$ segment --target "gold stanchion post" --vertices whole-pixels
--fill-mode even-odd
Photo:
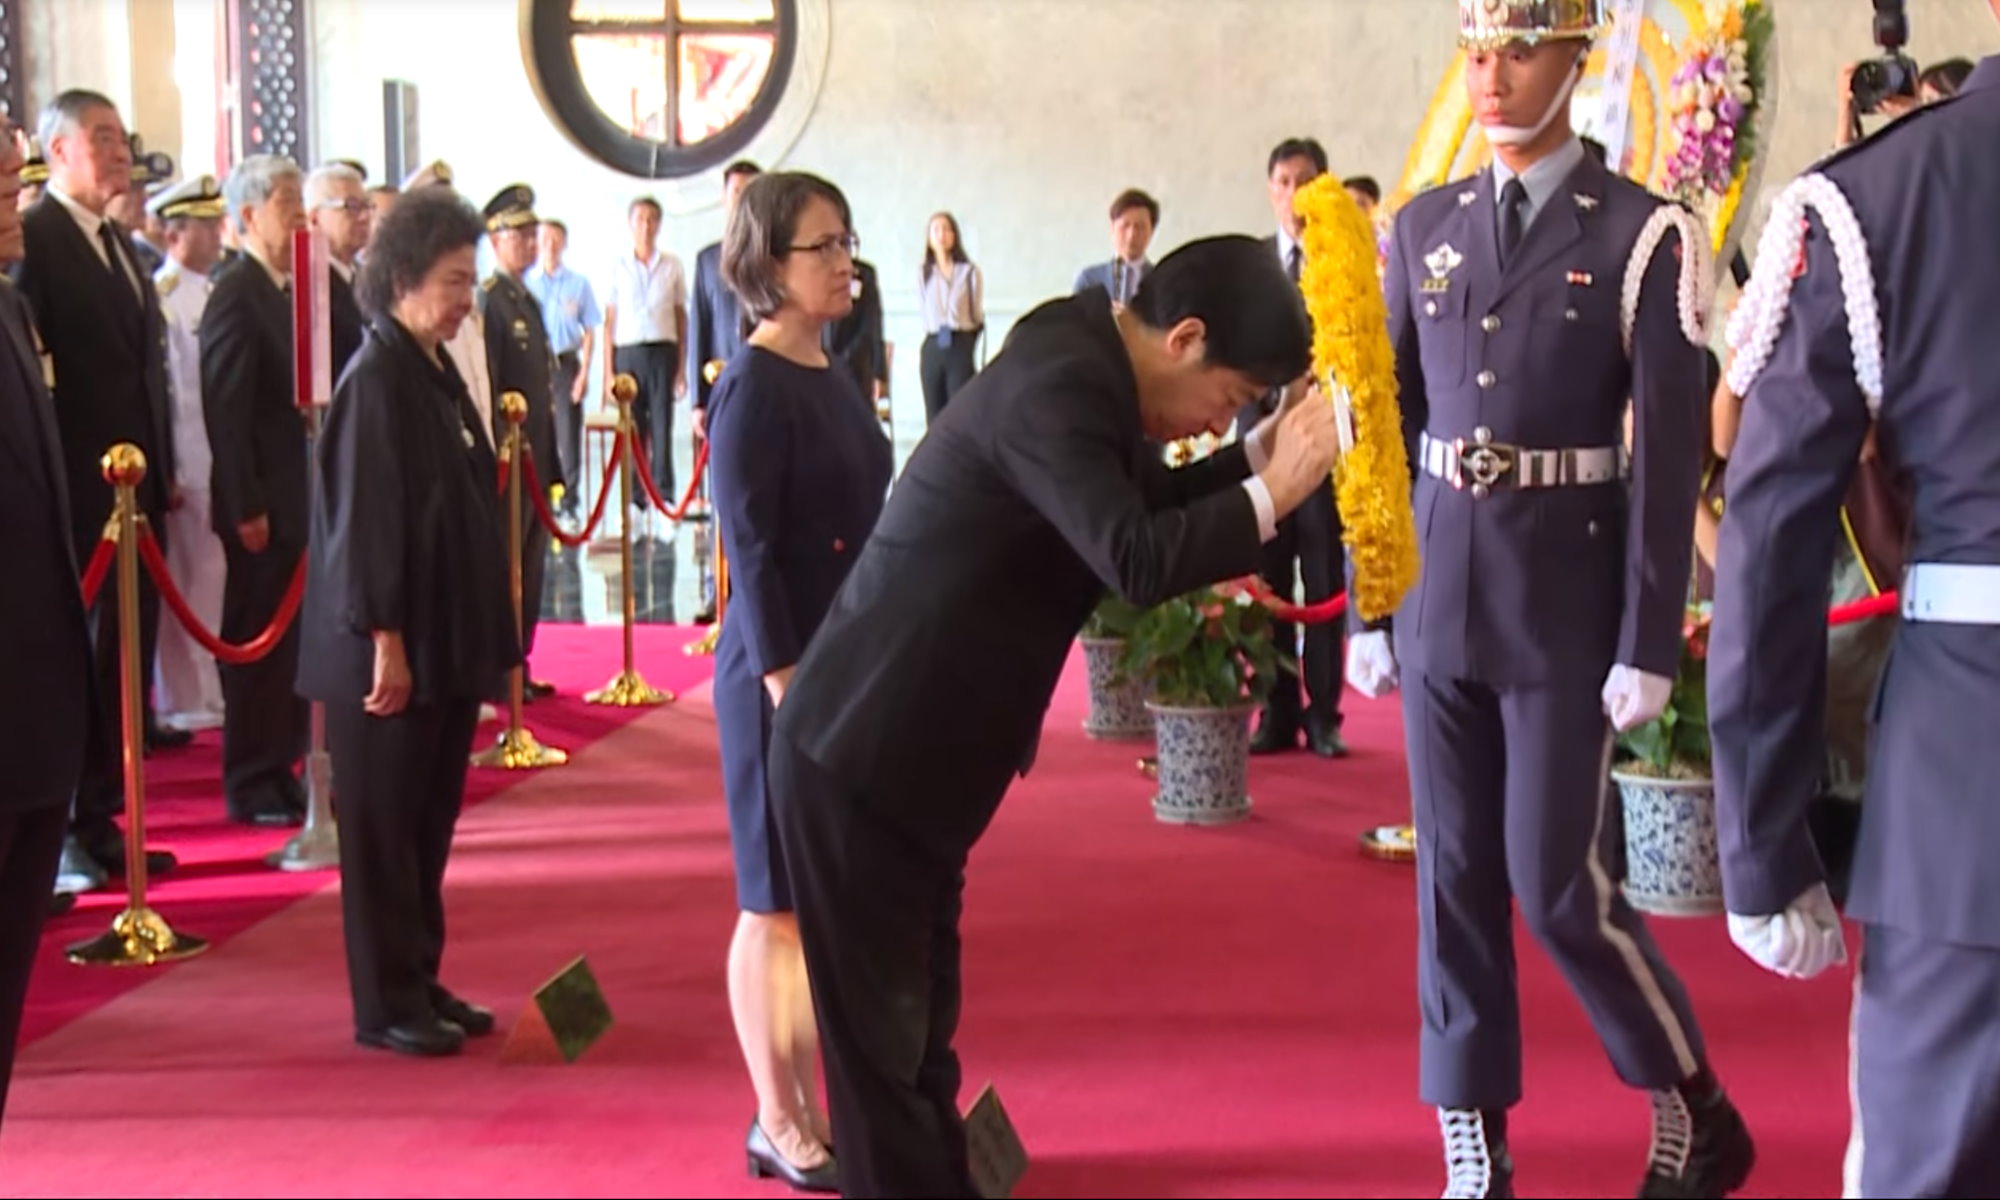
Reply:
[[[637,396],[636,378],[620,372],[611,383],[611,396],[617,406],[620,454],[618,469],[623,518],[620,523],[621,580],[623,608],[623,671],[605,686],[584,696],[586,703],[627,708],[659,705],[675,699],[671,693],[650,687],[637,671],[634,660],[635,596],[631,525],[637,432],[630,405]]]
[[[144,704],[140,676],[140,657],[138,512],[134,492],[146,474],[145,454],[134,444],[118,443],[102,458],[103,475],[115,490],[114,518],[118,531],[116,562],[118,598],[120,688],[128,903],[105,934],[67,947],[71,963],[98,966],[143,966],[189,958],[208,949],[206,940],[176,933],[160,915],[148,907],[143,788]]]
[[[509,428],[501,452],[508,465],[508,489],[509,583],[518,638],[525,635],[522,592],[523,512],[522,424],[527,414],[526,396],[517,391],[506,391],[500,397],[501,410]],[[493,747],[472,756],[472,765],[510,770],[523,770],[565,765],[569,758],[567,751],[542,745],[523,723],[525,663],[517,664],[509,673],[509,725]]]

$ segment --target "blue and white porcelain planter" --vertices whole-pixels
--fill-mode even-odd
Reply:
[[[1080,642],[1084,648],[1089,686],[1089,711],[1083,723],[1085,733],[1094,739],[1111,740],[1134,740],[1152,737],[1155,723],[1145,704],[1145,689],[1141,680],[1132,677],[1115,684],[1118,665],[1126,650],[1127,640],[1120,638],[1081,637]]]
[[[1686,917],[1718,915],[1724,911],[1713,781],[1670,779],[1612,771],[1611,776],[1621,791],[1624,824],[1626,870],[1625,893],[1634,909],[1661,916]]]
[[[1247,817],[1252,803],[1247,791],[1251,704],[1222,708],[1166,706],[1149,701],[1144,705],[1153,714],[1157,747],[1157,794],[1153,804],[1156,817],[1165,823],[1210,825],[1228,823]]]

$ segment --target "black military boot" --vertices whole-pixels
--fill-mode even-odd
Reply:
[[[1642,1200],[1719,1200],[1743,1187],[1755,1163],[1755,1146],[1744,1121],[1707,1069],[1675,1088],[1652,1091],[1653,1133],[1647,1173],[1636,1194]]]
[[[1506,1144],[1506,1114],[1504,1110],[1442,1108],[1438,1110],[1448,1174],[1443,1200],[1477,1200],[1483,1198],[1513,1200],[1513,1165]]]

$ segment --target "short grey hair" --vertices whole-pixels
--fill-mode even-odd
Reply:
[[[365,189],[365,181],[359,171],[349,165],[335,162],[320,166],[306,176],[303,184],[305,197],[308,207],[316,207],[330,198],[331,186],[334,182],[351,183],[358,189]]]
[[[287,158],[268,153],[246,157],[230,172],[223,186],[224,196],[232,223],[239,232],[247,232],[241,216],[243,209],[262,206],[283,182],[302,183],[302,175],[297,165]]]
[[[45,106],[39,115],[37,132],[39,141],[45,151],[55,138],[73,132],[80,124],[86,113],[96,108],[108,108],[114,113],[118,112],[116,104],[102,93],[85,89],[70,89],[60,93]]]
[[[771,172],[757,175],[744,189],[726,225],[720,263],[724,281],[756,321],[770,318],[787,300],[782,285],[783,260],[791,253],[801,216],[814,198],[828,200],[839,212],[844,227],[852,231],[851,208],[841,191],[827,180],[804,172]]]

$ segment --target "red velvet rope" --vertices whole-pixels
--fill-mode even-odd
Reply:
[[[651,475],[646,453],[635,452],[632,456],[644,491],[651,503],[671,520],[677,522],[683,520],[698,492],[699,484],[708,461],[709,442],[703,439],[695,458],[688,487],[679,505],[670,509],[663,500]]]
[[[143,564],[152,575],[164,601],[192,637],[224,664],[239,665],[257,661],[268,655],[289,628],[297,613],[302,597],[305,575],[305,560],[303,556],[269,626],[254,639],[239,646],[224,642],[203,626],[172,579],[159,546],[150,528],[142,528],[139,551]]]
[[[604,514],[619,463],[625,436],[621,433],[614,438],[608,467],[601,482],[600,491],[584,527],[576,534],[567,533],[559,525],[548,505],[545,490],[539,483],[530,449],[523,457],[526,471],[524,486],[532,498],[538,517],[551,536],[563,545],[575,547],[584,545],[597,528]]]
[[[115,536],[108,534],[99,542],[81,577],[81,586],[83,605],[86,610],[92,607],[114,561],[117,542]]]
[[[1346,593],[1342,592],[1325,601],[1305,606],[1293,605],[1278,599],[1260,579],[1251,583],[1251,595],[1270,610],[1274,619],[1309,624],[1323,623],[1341,617],[1346,612]],[[1832,607],[1828,614],[1828,626],[1838,626],[1879,616],[1895,614],[1898,610],[1898,593],[1891,591]]]

